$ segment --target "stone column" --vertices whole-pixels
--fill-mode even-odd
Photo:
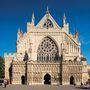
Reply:
[[[70,42],[70,52],[71,54],[72,47]]]
[[[73,49],[73,54],[74,52],[74,45],[72,45]]]

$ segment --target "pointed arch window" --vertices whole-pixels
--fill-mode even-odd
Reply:
[[[54,62],[58,61],[59,56],[58,49],[57,45],[56,44],[51,38],[47,37],[45,37],[39,46],[37,52],[37,61],[40,62],[49,62],[56,61]]]

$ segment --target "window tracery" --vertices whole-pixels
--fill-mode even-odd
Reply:
[[[51,20],[47,19],[43,26],[44,27],[48,29],[48,28],[52,28],[53,26],[53,22],[52,24]]]
[[[44,39],[39,46],[37,52],[37,61],[42,62],[46,62],[57,61],[58,59],[58,49],[54,41],[48,37],[45,37]]]

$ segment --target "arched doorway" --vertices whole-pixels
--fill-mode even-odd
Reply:
[[[25,84],[25,76],[23,76],[25,75],[21,76],[21,84]]]
[[[44,80],[44,84],[49,84],[50,86],[51,82],[51,76],[47,73],[46,75],[45,73]]]
[[[70,78],[70,85],[74,85],[74,77],[72,75]]]

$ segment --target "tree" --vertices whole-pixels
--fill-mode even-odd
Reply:
[[[0,78],[4,78],[4,60],[0,55]]]

